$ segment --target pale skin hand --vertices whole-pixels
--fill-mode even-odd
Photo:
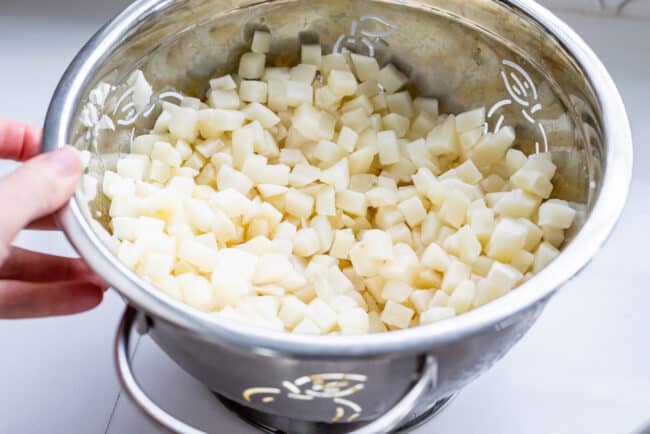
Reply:
[[[41,229],[57,229],[52,214],[66,203],[74,191],[82,171],[81,164],[75,151],[67,147],[39,156],[41,145],[41,133],[39,129],[0,118],[0,159],[11,159],[25,162],[22,166],[0,180],[0,319],[50,316],[77,313],[94,307],[101,301],[105,285],[82,260],[61,257],[38,253],[11,246],[12,242],[22,228]]]

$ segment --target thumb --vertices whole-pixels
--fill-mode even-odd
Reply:
[[[12,173],[0,180],[0,264],[8,251],[8,246],[20,230],[32,221],[49,214],[61,208],[75,191],[82,169],[78,154],[73,148],[66,146],[49,153],[40,155],[29,160]]]

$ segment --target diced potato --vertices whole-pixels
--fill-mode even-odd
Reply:
[[[350,56],[355,69],[355,72],[360,81],[364,81],[373,80],[377,79],[379,72],[379,65],[374,57],[366,56],[353,53]]]
[[[265,31],[258,30],[254,32],[252,41],[251,46],[251,51],[255,53],[265,54],[269,52],[271,45],[272,38],[270,33]]]
[[[334,238],[330,253],[334,257],[340,259],[348,259],[350,251],[355,242],[354,232],[350,229],[342,229],[334,232]]]
[[[386,324],[399,328],[407,328],[409,325],[414,314],[414,310],[389,300],[385,305],[384,309],[381,314],[381,320]]]
[[[445,155],[455,155],[458,151],[458,146],[456,132],[456,123],[454,115],[448,117],[445,121],[437,126],[427,134],[426,141],[431,153],[436,156]]]
[[[316,67],[320,67],[322,59],[322,50],[320,45],[316,44],[309,45],[301,45],[301,63],[315,65]]]
[[[266,58],[265,54],[252,52],[248,52],[243,54],[240,59],[238,72],[239,76],[245,79],[259,79],[263,77],[265,66]]]
[[[243,80],[240,82],[239,93],[240,97],[242,101],[248,102],[252,102],[265,103],[267,99],[267,85],[264,81],[250,80]]]
[[[235,81],[230,74],[212,79],[209,82],[211,89],[232,90],[236,89],[237,85]]]
[[[327,81],[328,86],[334,95],[342,97],[353,95],[356,91],[357,87],[357,82],[355,76],[350,72],[337,70],[333,70],[329,73]]]
[[[241,104],[240,98],[238,92],[233,88],[232,90],[218,89],[214,89],[208,93],[208,105],[213,108],[218,109],[238,109]]]
[[[497,260],[505,262],[509,262],[517,252],[523,248],[526,241],[527,233],[527,229],[517,221],[509,218],[505,218],[498,222],[492,234],[486,250],[488,256]]]
[[[382,86],[387,93],[393,93],[397,91],[403,87],[408,81],[408,77],[401,72],[392,64],[388,64],[381,69],[378,73],[376,77],[377,80]]]
[[[386,102],[389,110],[393,113],[398,114],[406,118],[410,119],[414,114],[414,109],[412,99],[408,91],[404,91],[396,93],[387,95]]]
[[[573,223],[576,212],[573,208],[571,208],[567,202],[559,199],[550,199],[542,204],[539,209],[538,222],[539,226],[548,226],[561,229],[569,229]]]
[[[456,130],[459,134],[464,133],[478,127],[482,127],[485,122],[485,107],[480,107],[457,115],[456,120]]]
[[[420,325],[426,325],[446,319],[454,317],[456,313],[453,307],[439,307],[435,306],[430,308],[424,312],[420,316]]]
[[[379,154],[379,160],[382,165],[388,165],[396,163],[400,160],[400,154],[397,142],[397,137],[394,131],[390,130],[385,131],[380,131],[377,135],[377,146]]]

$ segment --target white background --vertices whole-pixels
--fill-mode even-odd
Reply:
[[[578,433],[609,434],[634,432],[650,420],[650,294],[647,282],[649,238],[645,224],[649,220],[650,174],[649,140],[650,60],[647,45],[650,33],[650,1],[635,0],[617,14],[618,0],[545,0],[588,41],[607,66],[622,92],[632,125],[635,144],[635,173],[629,202],[620,223],[604,250],[581,275],[565,286],[552,301],[534,328],[496,367],[465,389],[445,412],[416,432],[456,434],[479,433]],[[92,312],[67,318],[0,322],[0,433],[139,433],[160,433],[120,394],[111,356],[113,335],[123,304],[116,294],[109,291],[103,304]],[[128,3],[124,0],[0,0],[0,115],[41,125],[53,88],[74,54],[99,26]],[[146,338],[140,343],[135,368],[153,396],[175,413],[213,432],[242,434],[255,432],[228,413],[196,382],[181,371]],[[18,239],[19,244],[63,254],[73,254],[61,235],[25,233]],[[11,164],[0,162],[0,172],[10,170]]]

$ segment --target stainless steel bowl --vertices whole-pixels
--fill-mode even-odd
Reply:
[[[176,362],[212,390],[264,421],[270,421],[288,432],[341,432],[359,428],[361,432],[385,432],[462,388],[497,361],[525,334],[556,290],[585,266],[605,242],[624,205],[632,170],[631,136],[623,103],[607,71],[586,44],[560,20],[533,1],[371,0],[176,0],[139,0],[100,30],[80,52],[66,72],[52,100],[45,126],[44,144],[48,151],[69,142],[100,156],[93,170],[100,171],[128,146],[130,135],[151,126],[149,118],[136,109],[127,79],[133,70],[140,67],[158,93],[146,113],[157,111],[157,101],[174,96],[163,91],[173,88],[199,97],[210,74],[229,70],[245,47],[254,28],[270,28],[276,41],[269,62],[287,62],[296,59],[300,41],[319,40],[327,49],[360,51],[400,65],[409,75],[412,88],[440,99],[443,111],[457,111],[483,105],[490,108],[488,129],[509,125],[516,128],[519,147],[529,153],[549,149],[558,167],[554,196],[578,203],[581,217],[572,230],[561,255],[539,274],[502,298],[453,319],[423,327],[361,337],[311,337],[271,332],[219,321],[167,297],[122,265],[102,240],[101,219],[94,214],[105,212],[106,201],[100,198],[87,207],[77,195],[59,215],[66,234],[81,256],[139,312],[139,323]],[[117,341],[118,369],[126,389],[146,413],[172,430],[198,433],[163,411],[140,390],[130,369],[127,345],[136,311],[128,310]],[[98,121],[104,113],[117,123],[116,131],[103,130]]]

